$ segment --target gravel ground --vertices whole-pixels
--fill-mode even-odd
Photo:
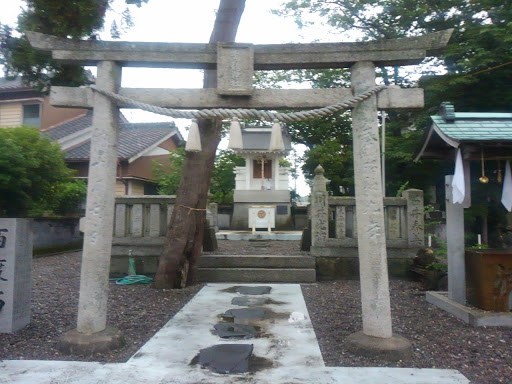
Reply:
[[[414,346],[413,361],[390,364],[371,359],[354,356],[344,349],[343,342],[346,336],[362,329],[360,302],[359,282],[350,280],[304,284],[302,289],[326,365],[331,366],[391,366],[429,368],[449,368],[459,370],[475,384],[512,383],[512,329],[499,327],[474,328],[427,303],[421,285],[415,282],[394,280],[390,282],[394,332],[408,338]],[[33,312],[31,325],[13,334],[0,334],[0,359],[37,359],[118,362],[126,361],[200,289],[200,284],[181,290],[156,291],[145,285],[119,286],[111,283],[109,302],[109,323],[121,329],[129,344],[120,350],[88,357],[62,355],[55,348],[56,339],[64,332],[75,327],[78,295],[80,252],[35,259],[33,265]],[[250,242],[221,240],[219,244],[219,254],[308,254],[299,250],[299,241],[280,241],[270,242],[268,247],[256,247]]]

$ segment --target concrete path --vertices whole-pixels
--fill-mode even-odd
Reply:
[[[231,299],[240,295],[232,288],[241,284],[208,284],[172,319],[127,362],[122,364],[52,361],[0,361],[0,383],[49,384],[79,384],[174,383],[178,384],[219,383],[289,384],[293,383],[394,384],[466,384],[470,382],[456,370],[393,368],[325,368],[299,284],[267,284],[273,288],[270,293],[262,296],[268,298],[269,302],[263,306],[266,312],[265,318],[256,324],[261,327],[262,337],[254,339],[238,341],[223,341],[211,332],[213,326],[221,320],[219,316],[229,309],[241,308],[231,304]],[[254,345],[254,355],[258,360],[260,369],[246,374],[228,375],[216,374],[191,363],[200,349],[222,343],[245,343]]]

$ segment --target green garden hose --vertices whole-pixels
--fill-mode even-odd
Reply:
[[[116,279],[116,284],[119,285],[145,284],[150,284],[152,281],[152,279],[146,276],[142,275],[137,275],[136,272],[134,264],[134,259],[131,257],[129,257],[129,275],[126,276],[122,278]]]

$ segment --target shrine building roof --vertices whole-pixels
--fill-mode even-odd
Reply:
[[[432,126],[426,131],[422,141],[421,149],[414,156],[414,162],[423,159],[454,159],[453,153],[456,148],[463,147],[468,152],[479,153],[480,149],[484,147],[493,152],[493,156],[510,156],[512,152],[512,113],[490,113],[468,112],[455,112],[453,105],[446,103],[442,103],[439,115],[431,116]]]
[[[247,151],[254,152],[270,152],[269,150],[271,135],[272,127],[247,127],[242,130],[243,150],[237,150],[237,152],[243,152]],[[286,152],[292,150],[291,137],[287,131],[283,128],[283,140]]]

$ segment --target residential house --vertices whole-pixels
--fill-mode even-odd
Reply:
[[[57,108],[50,105],[48,96],[28,86],[22,84],[21,77],[11,80],[4,78],[0,78],[0,127],[15,127],[24,124],[34,126],[42,130],[61,122],[82,114],[87,110],[72,108]]]
[[[87,179],[89,162],[90,146],[90,140],[92,132],[92,112],[86,109],[66,108],[57,108],[50,105],[49,96],[23,84],[20,77],[10,80],[0,77],[0,127],[6,128],[19,126],[23,124],[35,126],[49,139],[58,141],[65,154],[65,158],[69,167],[76,170],[78,178]],[[116,194],[121,195],[156,194],[156,187],[152,170],[153,160],[164,165],[169,162],[169,152],[184,144],[183,139],[177,127],[172,122],[162,123],[129,123],[121,113],[118,152],[118,168]]]
[[[116,185],[116,195],[130,195],[157,194],[152,170],[154,161],[164,165],[168,164],[170,151],[182,146],[184,141],[177,127],[172,122],[158,123],[129,123],[121,114],[118,147],[118,167]],[[43,135],[58,142],[65,153],[65,158],[69,167],[76,170],[78,178],[87,179],[88,174],[90,151],[90,141],[92,133],[92,110],[88,112],[43,131]]]

